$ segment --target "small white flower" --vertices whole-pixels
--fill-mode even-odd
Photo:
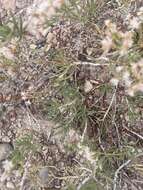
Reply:
[[[111,22],[111,20],[106,20],[105,22],[105,26],[106,24],[108,31],[109,29],[111,33],[116,33],[117,32],[117,28],[116,24]]]
[[[130,19],[129,28],[134,29],[138,29],[140,24],[139,18],[138,17],[134,17]]]
[[[130,73],[127,71],[126,70],[123,74],[123,80],[126,86],[126,87],[130,87],[132,83],[131,79],[130,78]]]
[[[95,160],[93,156],[94,156],[93,152],[90,151],[89,147],[86,146],[84,149],[84,155],[87,160],[90,161],[91,164],[94,164],[95,162]]]
[[[122,55],[126,54],[129,48],[131,48],[132,44],[133,44],[132,33],[130,32],[126,32],[122,34],[123,42],[122,41],[121,53],[120,51],[121,55]]]
[[[110,81],[113,86],[117,86],[119,82],[119,79],[115,78],[112,78]]]
[[[25,27],[26,25],[27,32],[35,36],[38,38],[44,35],[45,33],[45,26],[47,26],[46,23],[49,18],[50,20],[52,16],[56,14],[56,10],[59,9],[64,2],[64,0],[52,0],[54,1],[46,0],[35,0],[31,7],[27,11],[27,20],[24,24]]]
[[[118,73],[122,71],[123,70],[123,66],[117,66],[116,69],[117,74]]]
[[[111,49],[113,46],[113,42],[111,38],[107,36],[106,37],[106,38],[101,41],[103,51],[105,52],[103,53],[108,53]]]
[[[14,60],[15,57],[11,49],[7,47],[1,47],[0,50],[0,55],[1,55],[10,60]]]
[[[94,152],[92,152],[88,146],[85,146],[80,143],[78,143],[77,146],[79,149],[78,153],[83,156],[84,160],[85,159],[95,166],[96,162],[97,162],[97,158],[94,158]]]
[[[52,4],[54,7],[59,9],[63,3],[65,1],[63,0],[54,0]]]
[[[80,137],[79,136],[77,132],[75,130],[71,129],[70,129],[67,137],[67,141],[70,143],[74,143],[78,142]]]
[[[3,8],[8,11],[14,11],[16,7],[16,0],[2,0],[2,8]]]
[[[30,49],[35,50],[36,49],[36,45],[35,44],[31,44],[30,47]]]
[[[139,60],[137,63],[133,63],[132,66],[132,72],[135,77],[139,80],[143,79],[143,59]]]
[[[27,100],[28,98],[26,92],[21,92],[21,99],[23,100]]]

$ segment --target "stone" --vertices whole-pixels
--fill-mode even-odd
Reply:
[[[89,93],[93,88],[93,86],[91,82],[87,80],[85,82],[84,89],[85,93]]]
[[[39,170],[39,176],[40,182],[43,184],[41,185],[46,185],[48,183],[49,177],[49,172],[48,167],[45,167]]]
[[[15,189],[15,187],[13,183],[9,181],[9,183],[8,181],[6,185],[8,189]]]
[[[6,160],[9,156],[11,153],[13,149],[12,145],[9,143],[0,143],[0,161]]]

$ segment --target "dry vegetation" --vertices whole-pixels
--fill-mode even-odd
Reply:
[[[0,0],[0,190],[54,190],[58,189],[67,190],[143,190],[143,184],[143,63],[143,0],[64,0],[39,0],[35,1],[5,0]]]

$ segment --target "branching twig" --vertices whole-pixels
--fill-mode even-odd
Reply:
[[[85,126],[81,139],[81,143],[83,143],[84,139],[87,129],[87,121],[86,119]]]
[[[136,136],[140,139],[143,140],[143,136],[142,136],[134,131],[129,129],[125,126],[122,127],[124,128],[131,133]]]
[[[25,182],[29,173],[29,159],[31,155],[31,152],[30,155],[26,162],[24,166],[24,171],[21,181],[20,185],[20,189],[18,190],[24,190],[24,188]]]
[[[78,185],[77,190],[80,190],[85,184],[86,183],[91,179],[91,176],[89,176],[86,178]]]
[[[75,65],[82,65],[86,66],[84,65],[89,66],[95,67],[100,66],[109,66],[109,64],[103,64],[90,62],[82,62],[78,61],[80,62],[74,62]]]
[[[116,190],[117,186],[117,181],[118,175],[123,168],[128,165],[131,161],[132,160],[128,160],[120,166],[116,171],[114,176],[113,185],[113,190]]]
[[[109,106],[107,110],[104,115],[103,119],[102,120],[104,121],[108,114],[110,110],[116,95],[117,88],[116,86],[115,91],[113,95]]]

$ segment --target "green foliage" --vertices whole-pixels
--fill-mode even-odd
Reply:
[[[88,0],[84,1],[78,0],[69,0],[69,2],[68,3],[63,5],[61,12],[63,13],[64,17],[64,18],[68,18],[69,19],[70,17],[70,20],[76,20],[82,23],[86,23],[92,19],[96,16],[96,12],[97,2],[96,0]]]
[[[0,39],[1,41],[5,41],[7,39],[12,35],[12,31],[10,27],[6,25],[0,25]]]
[[[127,114],[129,119],[128,119],[130,123],[132,123],[136,121],[140,116],[140,111],[139,107],[142,107],[143,105],[143,98],[142,94],[138,93],[135,97],[127,97],[126,99],[128,110],[127,109]]]
[[[103,187],[102,187],[93,180],[90,180],[84,184],[80,189],[81,190],[103,190]],[[76,190],[77,188],[73,185],[69,185],[67,189],[68,190]]]
[[[84,1],[78,0],[71,0],[66,4],[64,4],[61,11],[63,12],[64,19],[65,18],[70,18],[72,20],[76,20],[82,23],[86,23],[95,17],[96,13],[97,1],[95,0],[88,0]]]
[[[21,15],[18,20],[14,17],[12,17],[13,31],[13,35],[19,38],[20,39],[22,39],[23,35],[25,31],[25,28],[23,26],[23,21]]]
[[[75,186],[70,184],[70,186],[69,184],[67,190],[76,190],[76,187]]]
[[[86,118],[86,109],[84,104],[83,103],[84,99],[77,86],[75,82],[74,81],[70,81],[71,76],[74,71],[72,67],[68,65],[67,68],[58,68],[62,70],[58,74],[53,81],[53,85],[54,87],[53,91],[54,91],[56,95],[52,97],[48,100],[46,104],[47,108],[47,113],[50,119],[52,119],[56,120],[56,122],[60,123],[62,127],[67,128],[74,126],[76,126],[78,122],[84,122]]]
[[[9,40],[13,37],[17,37],[17,38],[21,39],[25,31],[25,27],[24,29],[23,24],[22,18],[20,15],[19,19],[17,19],[13,16],[12,15],[12,19],[7,22],[6,24],[0,25],[0,41],[4,42]]]
[[[21,166],[22,168],[24,161],[29,154],[30,153],[35,153],[38,149],[39,148],[38,145],[33,142],[33,136],[31,135],[27,135],[29,134],[25,135],[22,137],[16,140],[15,147],[15,148],[11,156],[11,158],[14,164],[17,165]]]
[[[81,190],[101,190],[101,187],[96,184],[95,181],[92,180],[90,180],[81,188]],[[103,187],[102,188],[103,188]],[[103,190],[103,189],[102,189]]]
[[[60,10],[57,10],[58,14],[57,15],[52,17],[52,19],[48,20],[48,25],[52,26],[58,19],[59,21],[59,15],[63,17],[65,21],[66,20],[75,21],[79,22],[83,24],[86,24],[91,21],[96,17],[97,10],[97,6],[99,9],[99,4],[102,3],[96,0],[84,0],[86,1],[78,0],[68,0],[68,2],[64,3]]]

